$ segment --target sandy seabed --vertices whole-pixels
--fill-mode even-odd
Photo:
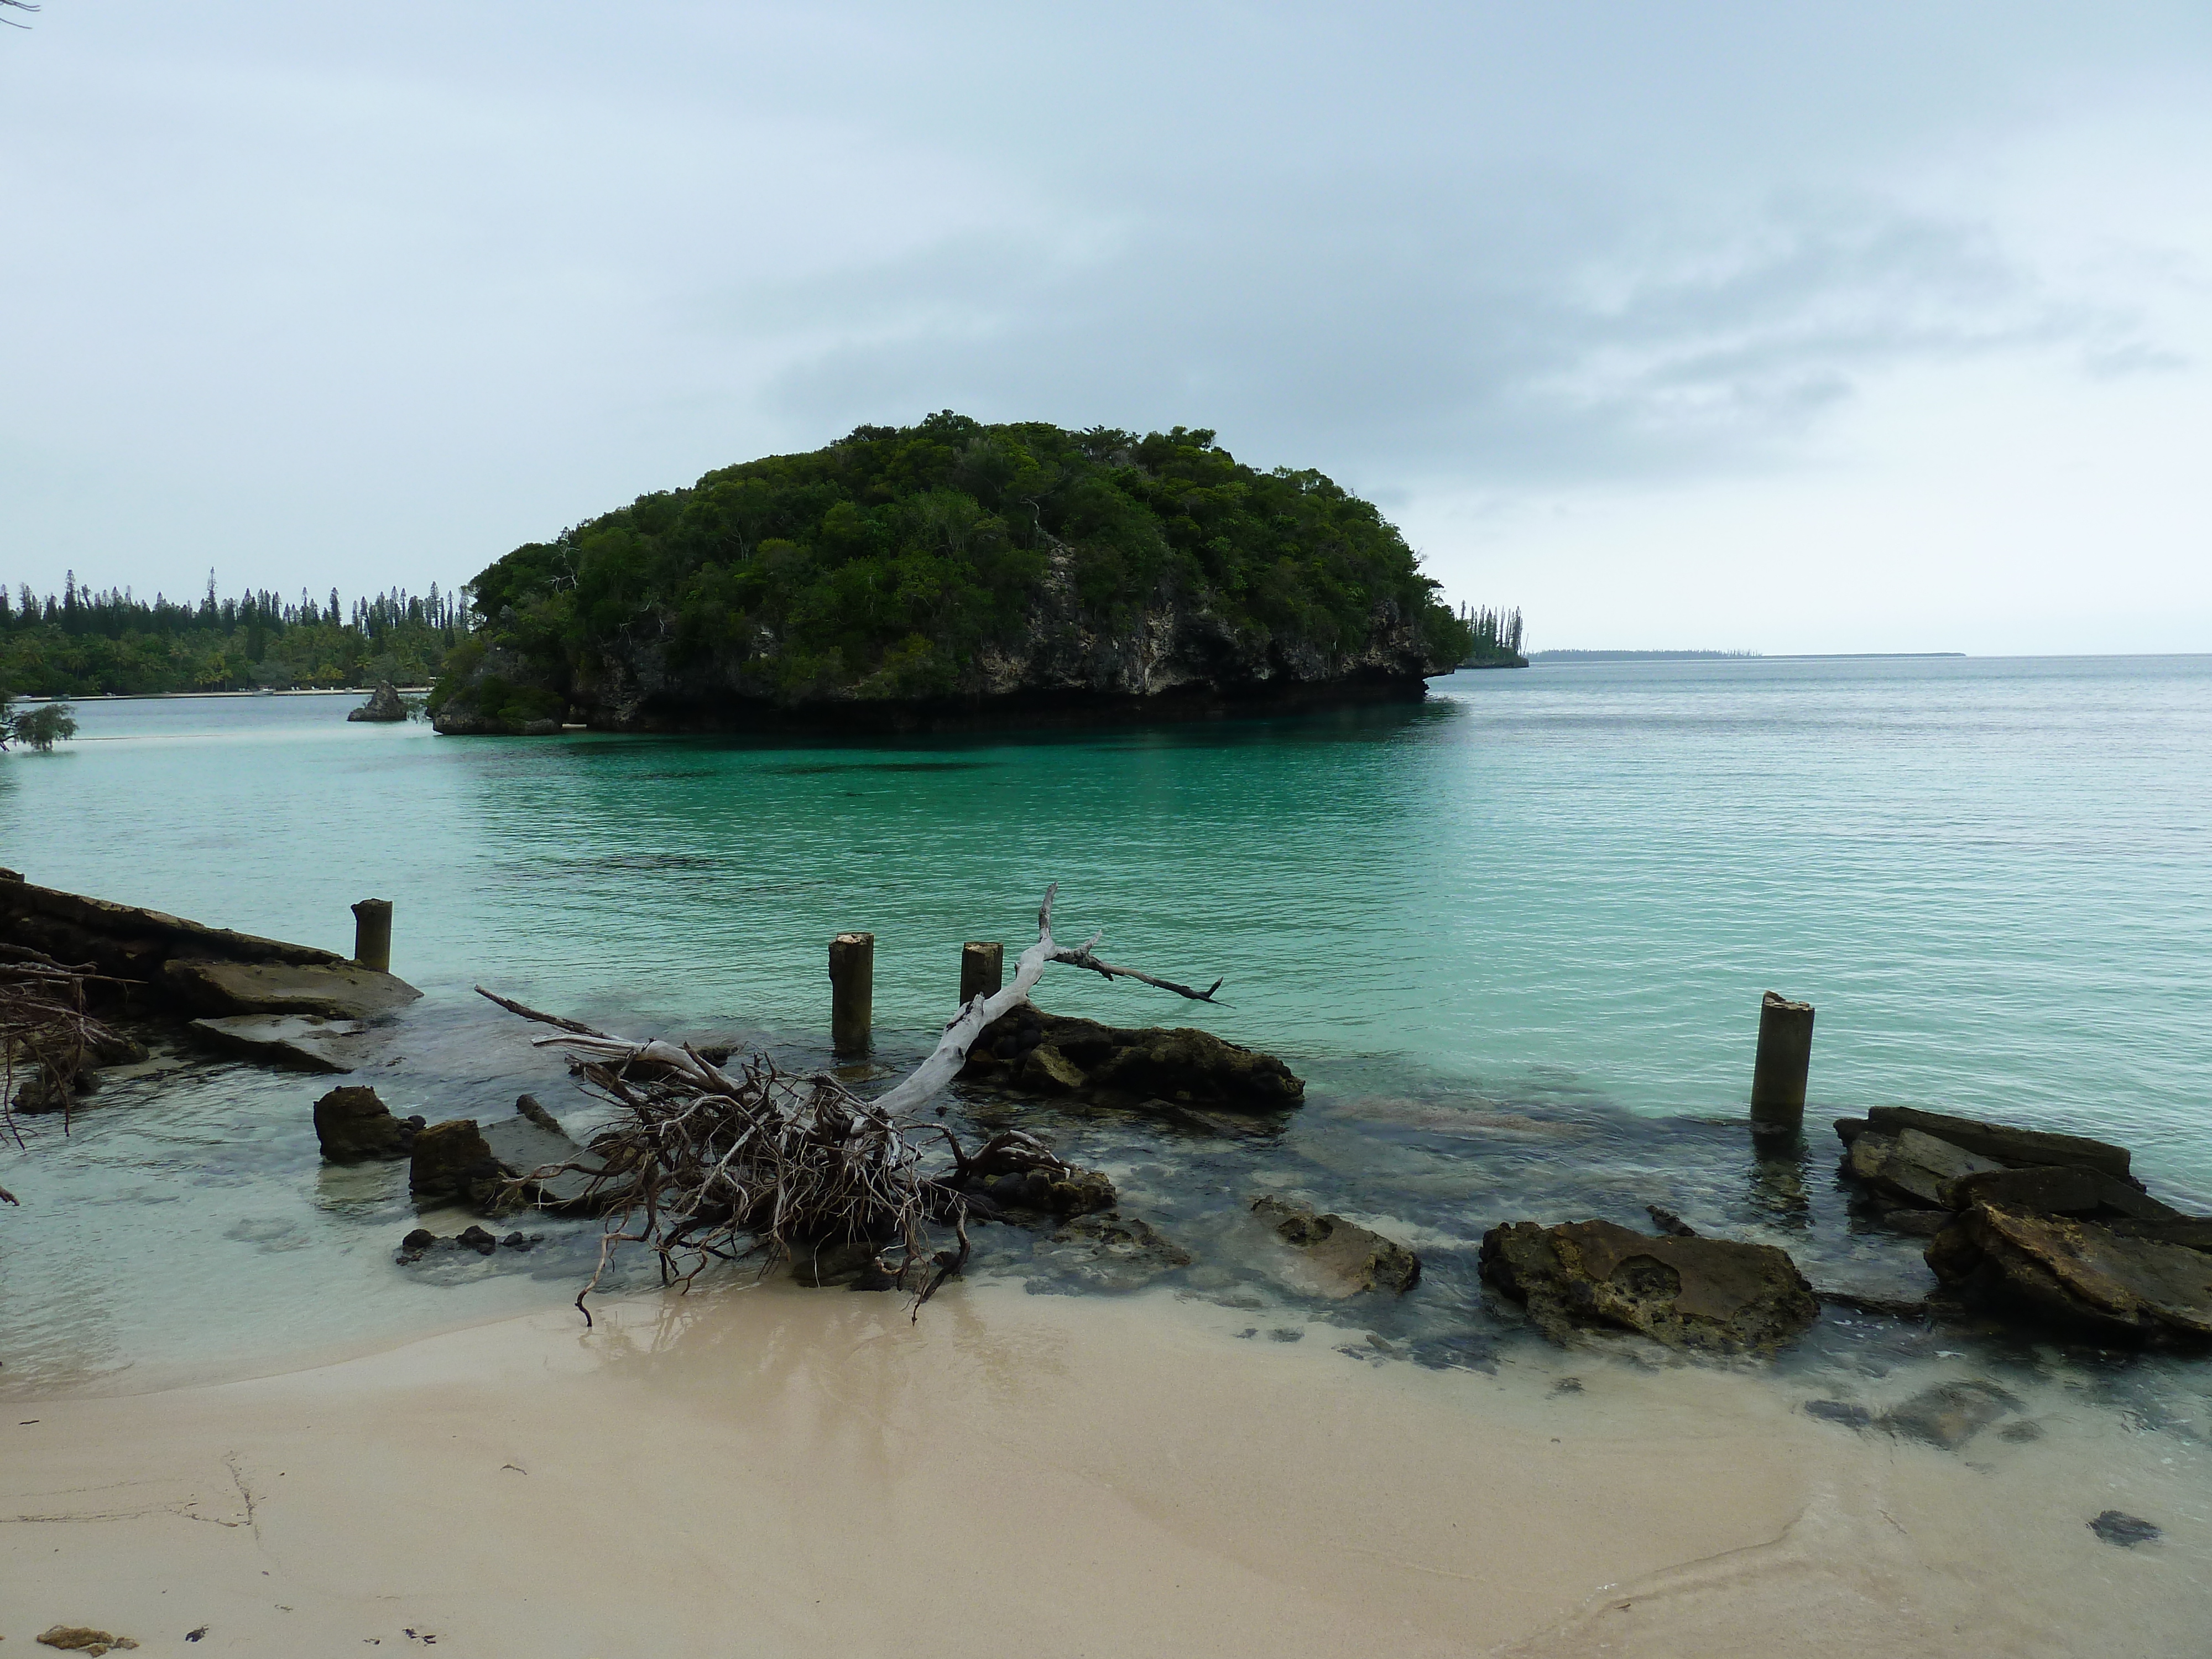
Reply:
[[[132,1635],[144,1654],[354,1655],[373,1648],[553,1659],[690,1656],[1251,1655],[2200,1655],[2212,1650],[2212,1467],[2191,1442],[2130,1430],[2110,1413],[2054,1410],[2040,1441],[1950,1452],[1811,1419],[1790,1388],[1755,1372],[1529,1352],[1489,1374],[1368,1363],[1336,1351],[1346,1333],[1318,1325],[1291,1343],[1206,1303],[1030,1296],[1006,1284],[954,1285],[910,1322],[902,1298],[774,1287],[611,1304],[590,1333],[570,1313],[513,1318],[291,1373],[122,1396],[10,1401],[0,1431],[0,1633],[11,1654],[58,1621]],[[2099,1540],[2084,1519],[2112,1506],[2159,1518],[2165,1538],[2126,1550]]]

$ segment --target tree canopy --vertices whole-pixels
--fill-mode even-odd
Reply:
[[[1383,613],[1409,622],[1441,660],[1455,661],[1472,646],[1471,629],[1439,601],[1411,549],[1376,508],[1313,470],[1261,471],[1239,462],[1204,428],[1137,434],[1101,427],[1074,433],[1041,422],[991,425],[946,411],[906,428],[865,426],[819,451],[750,461],[708,473],[691,487],[656,493],[501,558],[472,584],[483,631],[453,653],[442,696],[490,646],[506,647],[555,684],[623,641],[651,646],[672,664],[744,664],[787,698],[842,689],[866,696],[933,697],[972,688],[978,653],[1016,636],[1048,579],[1068,584],[1085,625],[1116,632],[1164,602],[1204,605],[1226,625],[1332,653],[1363,647]]]

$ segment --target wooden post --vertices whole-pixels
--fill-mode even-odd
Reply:
[[[389,900],[370,898],[356,902],[351,908],[357,922],[355,961],[361,966],[380,972],[390,971],[392,902]]]
[[[863,1054],[870,1048],[872,1018],[872,962],[874,935],[871,933],[848,933],[836,935],[830,944],[830,975],[832,986],[832,1044],[838,1054]]]
[[[1770,990],[1763,996],[1751,1098],[1751,1117],[1755,1128],[1796,1132],[1802,1127],[1814,1012],[1812,1004],[1789,1000]]]
[[[1004,945],[995,942],[967,942],[963,945],[959,990],[959,1003],[963,1006],[978,995],[988,996],[998,992],[1003,985]]]

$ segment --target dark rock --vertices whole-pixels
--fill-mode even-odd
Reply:
[[[1301,1252],[1309,1288],[1334,1298],[1378,1290],[1401,1295],[1419,1280],[1419,1258],[1407,1248],[1337,1215],[1316,1213],[1311,1207],[1269,1195],[1254,1200],[1250,1209],[1273,1227],[1278,1237]]]
[[[1823,1286],[1815,1288],[1814,1295],[1822,1304],[1844,1307],[1869,1314],[1911,1320],[1924,1319],[1930,1311],[1926,1298],[1899,1297],[1861,1291]]]
[[[1980,1201],[2038,1213],[2091,1217],[2108,1215],[2145,1220],[2179,1219],[2179,1212],[2144,1193],[2130,1183],[2097,1170],[2081,1166],[2039,1166],[1984,1171],[1951,1181],[1942,1188],[1942,1203],[1952,1211],[1966,1210]]]
[[[374,1158],[396,1158],[409,1156],[419,1125],[394,1118],[372,1087],[354,1085],[336,1087],[314,1102],[313,1120],[323,1158],[334,1163],[350,1163]]]
[[[2162,1337],[2198,1342],[2212,1338],[2212,1255],[2179,1244],[2125,1236],[2097,1224],[2055,1217],[2039,1217],[1980,1203],[1929,1243],[1927,1263],[1944,1284],[1960,1292],[2112,1336],[2136,1339]]]
[[[331,1019],[317,1015],[246,1015],[193,1019],[186,1028],[188,1034],[202,1044],[263,1063],[313,1073],[342,1073],[356,1069],[368,1060],[373,1045],[367,1023],[357,1020]]]
[[[1880,1415],[1876,1421],[1890,1432],[1954,1450],[1998,1418],[2018,1408],[2019,1401],[1996,1384],[1980,1381],[1960,1381],[1933,1385]]]
[[[1773,1246],[1714,1239],[1650,1238],[1604,1220],[1549,1226],[1527,1222],[1501,1224],[1485,1234],[1480,1262],[1484,1277],[1504,1294],[1525,1304],[1534,1322],[1554,1340],[1565,1340],[1577,1326],[1609,1325],[1639,1332],[1674,1347],[1769,1353],[1812,1325],[1818,1317],[1819,1302],[1786,1253]]]
[[[90,1066],[103,1067],[142,1064],[150,1059],[150,1052],[144,1044],[128,1036],[105,1027],[94,1026],[88,1033],[85,1049]]]
[[[2124,1547],[2156,1540],[2162,1536],[2162,1529],[2155,1524],[2115,1510],[2107,1510],[2085,1524],[2104,1541]]]
[[[460,1119],[429,1125],[416,1135],[411,1152],[409,1188],[419,1198],[458,1200],[473,1204],[482,1204],[507,1172],[499,1163],[474,1119]]]
[[[832,1288],[848,1285],[860,1279],[878,1257],[880,1247],[872,1241],[825,1242],[793,1249],[791,1267],[792,1279],[799,1285],[814,1288]]]
[[[1018,1091],[1071,1097],[1101,1105],[1141,1108],[1152,1101],[1245,1112],[1276,1111],[1295,1106],[1303,1099],[1304,1085],[1280,1060],[1194,1029],[1124,1029],[1048,1014],[1024,1004],[985,1026],[971,1049],[961,1079]]]
[[[91,1092],[97,1085],[97,1079],[90,1073],[79,1073],[71,1085],[58,1085],[40,1068],[35,1068],[19,1086],[13,1102],[14,1110],[26,1115],[57,1114],[69,1110],[81,1096]]]
[[[438,1236],[426,1228],[419,1227],[410,1231],[402,1240],[400,1248],[404,1250],[421,1251],[428,1249],[438,1243]]]
[[[1808,1414],[1825,1420],[1835,1422],[1856,1429],[1864,1429],[1874,1421],[1874,1414],[1865,1407],[1832,1400],[1817,1399],[1805,1401],[1802,1408]]]
[[[1904,1236],[1931,1238],[1954,1220],[1953,1212],[1945,1209],[1898,1208],[1884,1211],[1880,1217],[1880,1224],[1886,1231]]]
[[[2172,1244],[2203,1252],[2212,1253],[2212,1218],[2184,1217],[2169,1220],[2152,1221],[2115,1219],[2101,1224],[2117,1237]]]
[[[404,721],[408,717],[408,707],[392,682],[379,682],[368,701],[349,711],[347,717],[349,721],[388,722]]]
[[[1669,1209],[1656,1205],[1650,1205],[1645,1207],[1654,1224],[1662,1234],[1672,1237],[1693,1237],[1698,1236],[1694,1229],[1686,1223],[1680,1215]]]
[[[1872,1127],[1852,1141],[1843,1167],[1849,1176],[1885,1194],[1905,1200],[1914,1207],[1944,1208],[1941,1195],[1948,1183],[1965,1176],[2003,1169],[2001,1164],[1910,1127],[1891,1133]]]
[[[1900,1107],[1875,1107],[1868,1113],[1872,1128],[1893,1134],[1911,1128],[1995,1161],[2001,1166],[2077,1165],[2099,1170],[2121,1179],[2130,1176],[2130,1154],[2126,1149],[2084,1137],[2012,1128],[1980,1121]]]
[[[456,1243],[463,1248],[475,1250],[480,1255],[488,1256],[495,1253],[498,1241],[487,1231],[480,1225],[471,1224],[457,1237]]]
[[[1846,1117],[1834,1120],[1834,1129],[1847,1148],[1868,1126],[1869,1121],[1862,1117]]]
[[[367,1019],[387,1013],[420,998],[420,991],[393,975],[351,963],[295,964],[278,962],[172,959],[162,963],[159,975],[165,992],[194,1012],[213,1016],[264,1013],[313,1015],[338,1019]]]
[[[538,1240],[536,1237],[526,1236],[518,1230],[511,1232],[499,1239],[498,1243],[501,1247],[515,1250],[526,1251]]]

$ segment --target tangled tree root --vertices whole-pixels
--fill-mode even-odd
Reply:
[[[1018,1131],[1000,1134],[971,1155],[941,1121],[915,1115],[954,1079],[982,1026],[1025,1000],[1048,965],[1057,961],[1112,977],[1131,977],[1198,1000],[1212,1000],[1220,981],[1203,992],[1098,961],[1096,938],[1079,947],[1055,945],[1049,928],[1055,885],[1039,908],[1039,940],[1021,955],[1012,982],[994,995],[972,998],[948,1025],[934,1051],[905,1079],[876,1098],[864,1099],[829,1074],[787,1075],[763,1054],[718,1066],[690,1046],[617,1038],[477,988],[489,1000],[557,1030],[538,1042],[570,1053],[588,1089],[615,1108],[615,1121],[590,1142],[591,1158],[534,1170],[511,1183],[518,1192],[558,1173],[582,1174],[589,1184],[578,1206],[610,1215],[597,1268],[575,1300],[583,1314],[619,1245],[644,1244],[657,1255],[663,1282],[687,1285],[714,1262],[757,1260],[764,1273],[802,1249],[842,1243],[881,1243],[880,1261],[919,1310],[969,1259],[969,1218],[996,1219],[996,1206],[963,1185],[1009,1174],[1039,1173],[1049,1182],[1076,1180],[1081,1174],[1036,1139]],[[950,1227],[951,1241],[939,1243],[931,1229]]]

